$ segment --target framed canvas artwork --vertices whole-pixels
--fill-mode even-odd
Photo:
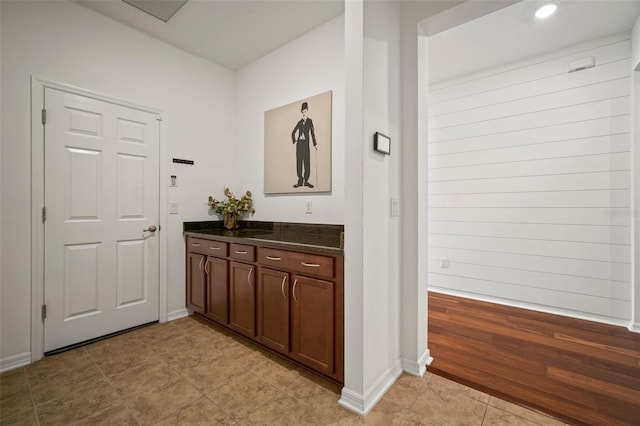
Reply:
[[[264,194],[325,192],[331,192],[331,170],[332,90],[264,112]]]

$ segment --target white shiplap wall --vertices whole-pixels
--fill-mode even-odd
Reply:
[[[429,289],[611,323],[623,323],[630,318],[631,299],[630,200],[630,33],[597,40],[484,72],[441,83],[429,90]],[[568,62],[587,56],[595,57],[596,67],[568,74]],[[440,268],[441,257],[449,258],[449,268]]]

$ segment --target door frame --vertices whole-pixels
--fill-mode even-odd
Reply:
[[[161,232],[159,234],[159,322],[166,322],[168,306],[167,287],[167,239],[166,235],[167,223],[167,189],[161,183],[161,177],[168,173],[165,131],[162,122],[165,114],[162,110],[78,87],[41,78],[31,75],[31,245],[31,363],[41,359],[44,353],[44,325],[41,319],[41,308],[44,302],[44,224],[42,220],[42,209],[45,197],[44,186],[44,127],[42,123],[42,111],[44,107],[45,89],[50,88],[114,104],[155,114],[160,125],[159,138],[159,224]]]

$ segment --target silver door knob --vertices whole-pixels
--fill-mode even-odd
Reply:
[[[157,228],[155,225],[150,225],[148,229],[143,230],[143,232],[150,232],[152,233],[156,232]]]

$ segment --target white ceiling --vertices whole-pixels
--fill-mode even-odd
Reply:
[[[636,0],[560,0],[555,2],[559,5],[555,14],[546,20],[539,20],[534,17],[535,10],[541,5],[550,1],[525,0],[459,26],[429,37],[429,79],[431,84],[498,66],[609,35],[631,30],[640,12],[640,2]]]
[[[156,38],[233,70],[237,70],[293,40],[344,12],[344,0],[190,0],[166,23],[120,0],[75,0],[76,2]],[[525,0],[429,38],[429,81],[434,83],[505,64],[593,39],[630,30],[640,13],[640,0],[555,0],[559,5],[557,12],[548,20],[536,20],[533,15],[537,7],[549,0]]]
[[[76,2],[158,39],[162,40],[179,48],[210,60],[232,70],[237,70],[295,39],[314,28],[344,13],[344,0],[284,0],[280,1],[264,0],[190,0],[166,23],[120,0],[76,0]]]

